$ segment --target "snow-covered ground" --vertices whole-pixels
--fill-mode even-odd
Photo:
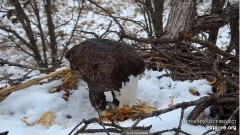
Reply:
[[[87,85],[83,81],[79,80],[78,89],[73,91],[67,102],[62,97],[63,93],[60,92],[51,94],[49,90],[53,87],[57,86],[61,84],[61,80],[57,80],[50,83],[40,85],[36,85],[13,93],[0,103],[0,132],[9,131],[9,135],[34,135],[50,135],[54,134],[59,135],[66,135],[80,122],[84,119],[94,118],[98,116],[97,113],[91,105],[89,100],[88,93],[86,89]],[[160,109],[167,108],[170,101],[170,97],[173,97],[174,104],[198,99],[201,96],[204,96],[211,91],[211,87],[206,80],[197,80],[192,82],[188,81],[180,82],[182,81],[174,81],[168,77],[157,78],[165,73],[164,71],[158,72],[150,70],[146,70],[144,76],[142,76],[139,82],[138,98],[139,100],[148,102],[152,106],[154,106]],[[146,126],[152,125],[150,132],[161,131],[159,130],[170,129],[178,126],[181,110],[179,109],[164,114],[159,117],[148,118],[137,124]],[[28,126],[22,121],[26,118],[27,123],[32,124],[38,120],[42,114],[49,111],[53,112],[55,116],[54,124],[50,127],[37,124],[33,126]],[[184,122],[182,126],[182,129],[192,134],[201,134],[207,130],[204,126],[196,126],[190,125]],[[193,96],[189,91],[190,87],[199,91],[200,96]],[[131,120],[127,120],[119,124],[123,126],[129,126],[135,122]],[[185,110],[184,121],[186,117],[194,107],[191,107]],[[102,127],[97,124],[93,124],[89,127],[91,128]],[[71,115],[71,119],[66,117]],[[171,132],[166,134],[172,134]]]
[[[50,83],[45,83],[41,85],[36,85],[13,93],[7,97],[4,101],[0,102],[0,132],[9,131],[9,135],[66,135],[80,122],[84,119],[88,119],[98,116],[96,112],[90,103],[86,84],[79,79],[78,89],[73,91],[67,102],[62,98],[63,92],[53,93],[54,94],[48,93],[50,89],[61,84],[61,80],[57,80]],[[210,92],[211,94],[211,87],[206,80],[196,80],[192,82],[188,81],[174,81],[168,77],[164,77],[156,78],[166,73],[163,71],[161,72],[146,70],[144,76],[142,76],[139,82],[138,97],[139,101],[145,101],[159,109],[168,108],[172,96],[174,104],[198,99]],[[158,117],[149,118],[144,120],[138,124],[139,126],[143,125],[145,126],[152,125],[151,132],[178,127],[181,111],[182,110],[179,109],[163,114]],[[82,15],[79,23],[81,27],[81,30],[93,31],[100,35],[105,31],[110,21],[107,17],[95,14],[91,10]],[[117,13],[117,10],[121,10],[124,17],[132,17],[142,22],[144,17],[139,14],[134,14],[135,7],[129,3],[130,1],[119,0],[115,2],[105,0],[105,6],[114,7],[121,7],[118,5],[122,4],[122,7],[127,7],[123,10],[118,8],[111,9]],[[27,64],[32,58],[24,55],[19,51],[14,48],[0,51],[0,58],[7,59],[14,62]],[[55,116],[54,123],[51,127],[37,124],[33,126],[28,126],[22,121],[26,120],[30,124],[34,124],[40,117],[44,113],[49,111],[53,112]],[[10,67],[6,66],[0,67],[0,77],[4,77],[13,74],[12,78],[18,78],[30,71],[15,67]],[[217,45],[224,49],[230,40],[229,35],[229,26],[224,26],[219,31],[219,35]],[[201,134],[208,130],[206,127],[200,126],[193,126],[183,121],[182,130],[195,135]],[[62,6],[59,10],[58,20],[68,20],[69,15],[71,12]],[[75,21],[71,20],[69,24],[59,28],[58,30],[70,34]],[[127,22],[124,26],[133,31],[126,31],[129,32],[134,32],[139,29],[136,25],[134,28],[132,24]],[[131,120],[128,120],[118,123],[123,126],[129,126],[135,122]],[[188,91],[191,88],[198,90],[201,96],[194,96]],[[185,121],[187,116],[194,107],[190,107],[185,110],[184,119]],[[169,10],[167,9],[164,14],[164,26],[166,23]],[[67,40],[62,40],[58,39],[58,44],[65,44]],[[4,80],[0,82],[0,87],[4,86],[8,83]],[[68,0],[69,7],[74,5],[74,0]],[[89,126],[91,128],[102,127],[97,124],[93,124]],[[117,35],[109,35],[106,37],[112,39],[117,38]],[[113,24],[112,30],[118,30],[117,24]],[[205,11],[207,6],[206,5],[202,5],[200,10]],[[38,75],[39,73],[37,70],[28,75]],[[143,31],[137,36],[142,37],[146,36]],[[75,44],[82,40],[76,39]],[[173,132],[165,133],[166,134],[174,134]],[[65,1],[59,1],[59,5]],[[206,114],[208,114],[209,110],[206,110]],[[59,25],[64,22],[58,22]],[[15,30],[21,30],[19,27]],[[74,15],[75,19],[78,15]],[[71,116],[70,120],[68,116]]]

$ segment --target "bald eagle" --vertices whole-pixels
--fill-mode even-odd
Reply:
[[[89,39],[73,47],[67,52],[65,57],[69,61],[71,70],[80,78],[84,80],[87,84],[89,89],[89,98],[92,106],[97,110],[106,110],[108,106],[111,103],[119,107],[126,106],[130,106],[134,105],[137,96],[138,82],[138,76],[143,73],[145,68],[143,59],[139,55],[135,49],[135,48],[123,42],[120,42],[107,39]],[[110,102],[107,101],[104,92],[109,92],[107,91],[111,91],[113,100]]]

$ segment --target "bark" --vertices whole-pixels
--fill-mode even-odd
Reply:
[[[46,67],[48,66],[47,56],[46,53],[47,52],[45,40],[44,34],[41,23],[40,19],[39,10],[37,5],[37,1],[35,0],[33,0],[33,4],[32,7],[34,12],[36,16],[37,22],[38,23],[37,26],[39,30],[40,34],[40,36],[42,44],[43,52],[42,50],[44,59],[43,66]]]
[[[52,65],[53,67],[57,67],[58,63],[57,56],[57,45],[55,31],[52,17],[51,4],[51,0],[46,0],[45,7],[45,9],[47,17],[48,33],[49,31],[50,41],[51,54],[52,60]]]
[[[147,5],[149,9],[152,22],[155,32],[155,34],[157,38],[160,37],[160,36],[163,32],[163,27],[162,16],[164,5],[164,0],[153,0],[153,5],[151,0],[147,0],[149,1],[149,4]]]
[[[230,23],[231,34],[230,32],[231,36],[231,38],[229,47],[228,47],[226,52],[230,53],[231,52],[233,51],[231,50],[235,50],[237,56],[238,54],[239,56],[239,18],[235,18],[231,20]]]
[[[152,20],[151,16],[151,12],[153,12],[153,8],[152,5],[151,0],[140,1],[136,0],[137,5],[138,5],[141,10],[142,16],[143,14],[145,26],[144,26],[145,28],[143,29],[147,32],[148,36],[148,37],[152,37],[153,35],[152,23],[150,22],[152,22],[151,18]]]
[[[23,27],[23,28],[25,31],[30,42],[28,46],[32,51],[35,57],[34,57],[37,62],[38,62],[39,66],[43,67],[41,63],[42,63],[42,59],[36,43],[36,38],[35,40],[34,34],[32,29],[31,24],[29,19],[25,13],[24,10],[19,2],[20,1],[13,1],[12,3],[15,8],[16,12],[17,19],[19,20]]]
[[[162,38],[169,39],[177,38],[179,32],[184,32],[188,33],[191,32],[192,28],[192,27],[194,16],[195,11],[194,10],[194,1],[192,0],[173,0],[172,3],[172,7],[169,16],[167,24],[165,29],[166,33],[164,34]]]
[[[212,4],[211,13],[212,14],[216,12],[221,12],[222,9],[226,1],[227,0],[212,0]],[[208,40],[214,44],[216,44],[217,39],[218,35],[219,28],[217,28],[215,29],[209,30],[209,36]]]
[[[237,19],[239,16],[239,8],[238,4],[234,4],[234,5],[229,6],[225,8],[220,12],[209,15],[200,16],[195,19],[193,25],[193,31],[191,32],[193,36],[196,35],[202,31],[207,31],[213,29],[217,29],[227,24],[233,19]]]

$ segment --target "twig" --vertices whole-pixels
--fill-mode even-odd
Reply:
[[[91,0],[87,0],[94,5],[102,10],[110,16],[115,22],[119,27],[121,31],[121,33],[124,33],[125,35],[125,30],[124,29],[118,20],[110,13],[104,8],[95,2]]]
[[[131,129],[132,129],[137,126],[137,125],[141,120],[139,117],[131,127],[128,128]]]
[[[105,32],[101,35],[100,36],[99,38],[103,38],[106,37],[107,33],[109,33],[109,31],[112,25],[112,21],[111,20]]]
[[[181,114],[178,127],[177,129],[178,129],[175,134],[176,135],[180,134],[179,133],[179,130],[181,130],[181,127],[184,114],[185,108],[182,108],[181,110]]]
[[[0,92],[0,101],[4,100],[8,95],[15,91],[18,91],[29,87],[37,84],[42,80],[47,79],[47,78],[66,74],[71,70],[67,69],[65,69],[58,71],[54,72],[42,77],[30,80],[24,83],[14,86],[7,88],[2,89]]]
[[[73,134],[76,135],[77,135],[81,133],[91,133],[104,132],[108,134],[110,134],[109,132],[117,133],[121,133],[122,131],[119,127],[118,129],[118,125],[117,127],[115,123],[115,125],[113,124],[112,124],[114,128],[105,128],[105,123],[100,122],[103,124],[100,124],[99,121],[101,121],[97,118],[92,118],[88,120],[85,120],[85,119],[73,128],[73,130],[67,135],[72,135],[72,134],[77,128],[83,124],[84,124],[80,129],[76,131],[77,132]],[[89,124],[94,123],[96,122],[103,126],[104,128],[105,129],[86,129]],[[112,125],[108,125],[106,126],[110,126]]]
[[[78,31],[81,33],[93,35],[95,38],[99,38],[99,37],[96,33],[82,30]]]
[[[85,1],[82,1],[81,4],[81,8],[80,5],[80,1],[78,1],[79,7],[78,6],[79,10],[78,15],[75,23],[71,33],[70,37],[67,42],[63,50],[63,52],[66,52],[68,48],[67,47],[69,46],[72,39],[76,30],[78,23],[82,12],[83,6],[84,8]],[[61,61],[64,57],[64,56],[63,54],[60,58]]]
[[[12,83],[9,85],[14,84],[12,85],[17,85],[21,83],[27,79],[29,79],[34,76],[38,76],[37,75],[27,76],[33,71],[35,70],[33,69],[31,69],[31,70],[22,76],[22,77],[14,79],[6,79],[10,82]]]
[[[83,124],[84,120],[82,121],[74,127],[68,135],[71,135],[79,126]],[[94,119],[94,118],[93,117],[93,119]]]
[[[156,46],[152,45],[153,49],[157,50],[159,52],[166,58],[169,60],[173,61],[176,65],[183,66],[183,64],[181,62],[177,61],[164,52],[157,48]]]
[[[181,113],[179,124],[177,128],[170,129],[168,130],[164,130],[152,133],[152,135],[158,134],[166,132],[170,132],[175,131],[177,135],[178,134],[181,133],[186,135],[190,135],[190,134],[182,130],[181,129],[182,122],[185,108],[186,108],[200,104],[205,104],[210,105],[219,101],[221,100],[215,100],[217,99],[213,96],[204,96],[206,97],[201,97],[200,99],[188,102],[184,102],[174,105],[170,108],[169,108],[158,110],[143,116],[141,115],[132,117],[134,118],[132,119],[137,119],[132,126],[128,127],[122,127],[112,121],[112,123],[102,123],[104,122],[99,123],[99,119],[95,118],[93,118],[89,120],[84,120],[77,125],[69,134],[70,135],[77,129],[80,125],[85,124],[81,129],[77,130],[78,131],[74,134],[76,135],[80,133],[86,133],[107,132],[121,133],[125,130],[130,129],[150,129],[151,127],[152,126],[144,127],[140,127],[136,126],[139,122],[147,118],[162,115],[160,114],[166,113],[173,110],[177,109],[182,108]],[[96,122],[100,124],[100,125],[104,126],[104,129],[86,129],[87,125],[91,124],[89,123],[94,123]],[[109,127],[110,128],[105,128],[105,126]],[[237,109],[234,111],[237,112]],[[233,102],[236,101],[235,99]]]
[[[81,133],[97,133],[106,132],[107,129],[107,132],[117,133],[121,133],[123,132],[119,130],[114,128],[109,128],[105,129],[87,129],[83,131],[73,135],[77,135]]]
[[[232,114],[229,118],[228,121],[233,120],[231,119],[235,116],[233,115],[236,115],[239,110],[239,105],[237,108]],[[225,126],[229,123],[225,123],[224,126]]]
[[[201,135],[207,135],[209,133],[215,131],[211,129],[209,130],[208,130]]]
[[[176,103],[178,104],[174,105],[170,108],[163,109],[155,111],[144,116],[134,116],[133,119],[135,119],[139,118],[139,117],[143,119],[151,117],[153,117],[169,112],[173,110],[175,110],[181,108],[187,108],[191,106],[195,106],[199,104],[208,103],[213,103],[216,99],[212,96],[203,96],[205,97],[201,97],[200,99],[188,102]]]
[[[5,80],[12,76],[14,74],[9,74],[3,77],[0,77],[0,81]]]
[[[98,125],[101,125],[107,134],[110,135],[110,132],[109,134],[108,129],[107,131],[104,125],[101,121],[102,120],[98,120],[96,121],[100,124]],[[100,118],[101,118],[101,116],[99,110],[97,111]]]
[[[30,69],[43,71],[46,72],[52,71],[54,68],[43,68],[35,66],[25,65],[24,65],[17,63],[11,62],[7,60],[1,59],[0,57],[0,65],[8,64],[6,65],[10,66],[14,66],[22,68]]]
[[[182,133],[186,135],[191,135],[191,134],[184,131],[180,129],[176,128],[171,128],[173,129],[169,129],[155,132],[150,134],[151,135],[159,135],[166,132],[172,132],[173,131]]]
[[[97,118],[93,118],[88,120],[84,120],[81,122],[76,126],[74,128],[68,135],[71,135],[77,128],[83,124],[85,124],[83,127],[76,131],[77,132],[73,135],[76,135],[80,133],[85,133],[104,132],[113,132],[117,133],[122,132],[126,129],[150,129],[151,127],[151,125],[147,127],[141,127],[135,126],[142,120],[151,117],[157,116],[179,108],[187,108],[191,106],[195,106],[195,105],[207,102],[212,102],[214,99],[215,98],[210,96],[206,96],[194,101],[178,103],[179,104],[174,105],[170,108],[163,109],[155,111],[144,116],[140,115],[138,116],[134,116],[133,119],[137,119],[134,124],[130,127],[122,127],[116,124],[112,121],[112,123],[100,123],[100,125],[105,126],[112,127],[116,129],[114,130],[111,128],[98,129],[86,129],[86,128],[88,124],[96,122],[99,123],[99,121]],[[175,131],[179,133],[184,133],[182,134],[190,135],[180,129],[182,120],[183,119],[184,109],[182,111],[180,120],[178,128],[173,128],[172,130],[168,130],[165,132]]]
[[[191,134],[186,132],[182,130],[177,128],[173,128],[174,131],[180,133],[182,133],[186,135],[191,135]]]

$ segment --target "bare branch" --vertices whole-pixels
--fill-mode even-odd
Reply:
[[[238,3],[235,4],[227,7],[221,11],[220,12],[209,15],[200,16],[195,19],[193,25],[194,23],[193,30],[193,35],[195,35],[202,31],[205,31],[210,29],[219,28],[229,23],[231,19],[236,18],[238,18],[239,8]]]
[[[111,20],[108,26],[108,27],[105,32],[101,35],[100,36],[99,38],[104,38],[107,34],[108,32],[109,34],[109,31],[112,25],[112,21]]]
[[[80,1],[78,0],[78,3],[79,7],[78,5],[79,10],[77,18],[71,33],[70,37],[67,42],[63,50],[63,52],[66,52],[68,48],[67,47],[69,46],[72,39],[76,30],[78,23],[82,12],[83,6],[84,8],[85,1],[82,1],[81,6],[80,5]],[[65,57],[64,56],[63,54],[60,58],[60,61],[63,61],[61,60]]]
[[[3,26],[0,26],[0,29],[5,30],[3,31],[8,32],[12,34],[17,37],[20,41],[30,49],[32,49],[30,44],[22,37],[18,34],[15,30],[9,29]]]
[[[147,127],[137,127],[136,125],[141,121],[147,118],[152,117],[158,116],[165,113],[181,108],[182,108],[180,119],[179,123],[178,128],[175,128],[167,130],[159,131],[152,133],[153,134],[159,134],[161,133],[175,131],[176,134],[182,133],[183,134],[190,135],[190,134],[182,130],[181,129],[182,122],[184,113],[184,110],[189,107],[198,105],[203,104],[207,104],[207,106],[217,102],[221,102],[221,104],[224,104],[224,102],[222,102],[217,98],[213,96],[204,96],[197,100],[186,102],[179,103],[175,105],[174,105],[170,108],[163,109],[155,111],[152,112],[143,116],[142,115],[131,117],[133,119],[137,119],[133,124],[132,126],[128,127],[122,127],[114,123],[115,122],[109,123],[104,123],[102,122],[103,125],[109,127],[105,129],[87,129],[87,126],[92,123],[99,123],[99,120],[101,120],[101,118],[93,118],[88,120],[84,120],[77,125],[69,134],[70,135],[75,131],[77,132],[73,135],[76,135],[82,133],[88,133],[107,132],[121,133],[125,130],[134,129],[150,129],[151,127],[151,125]],[[81,128],[77,130],[77,128],[81,126],[82,124],[82,127]],[[236,102],[236,99],[235,101],[232,102]],[[229,101],[224,101],[227,102]]]
[[[82,30],[78,31],[81,33],[93,35],[95,38],[100,38],[96,33]]]
[[[125,34],[125,30],[124,29],[118,20],[110,13],[104,8],[95,2],[91,0],[88,0],[88,1],[96,6],[102,10],[110,16],[108,17],[111,17],[119,27],[121,31],[120,33],[123,34]]]
[[[50,68],[43,68],[35,66],[24,65],[17,63],[7,61],[9,60],[5,60],[1,58],[0,59],[0,65],[8,64],[6,65],[10,66],[14,66],[22,68],[31,69],[43,71],[51,71],[54,69]]]
[[[185,108],[182,108],[181,110],[181,114],[178,127],[178,129],[177,127],[178,131],[176,131],[175,135],[178,135],[179,134],[179,130],[181,130],[182,122],[184,114]]]

